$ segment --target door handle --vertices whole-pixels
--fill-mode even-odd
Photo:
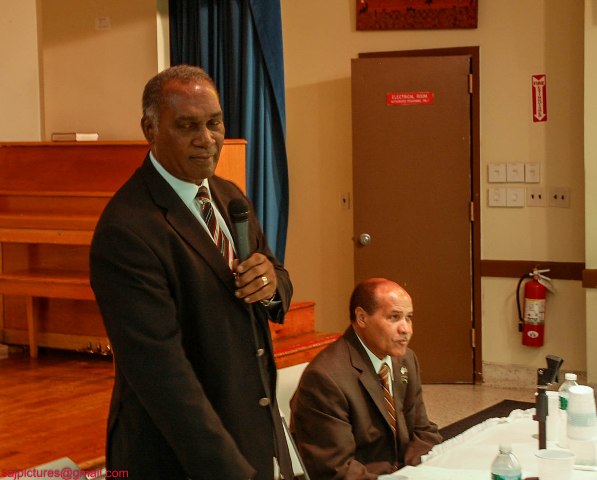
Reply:
[[[358,243],[363,246],[365,246],[369,245],[372,239],[370,235],[367,233],[363,233],[359,236],[358,241]]]

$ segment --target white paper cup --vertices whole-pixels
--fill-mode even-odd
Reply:
[[[572,476],[575,457],[574,453],[568,450],[542,449],[535,453],[538,463],[538,475],[540,480],[570,480]]]
[[[556,391],[547,391],[548,403],[548,414],[546,420],[546,440],[549,442],[557,442],[559,438],[560,421],[559,402],[559,393]]]
[[[597,434],[597,420],[594,391],[590,386],[579,385],[571,387],[568,393],[567,424],[567,434],[569,438],[580,440],[592,440]]]

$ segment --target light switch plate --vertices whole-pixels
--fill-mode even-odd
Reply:
[[[488,163],[488,183],[505,183],[507,178],[506,175],[506,163]]]
[[[540,163],[525,163],[524,168],[525,166],[525,183],[540,183],[540,179],[541,165]]]
[[[524,163],[508,163],[506,169],[507,183],[517,183],[525,181],[525,168]]]
[[[524,207],[525,203],[525,188],[507,188],[506,197],[506,207]]]
[[[506,207],[506,188],[488,188],[488,207]]]

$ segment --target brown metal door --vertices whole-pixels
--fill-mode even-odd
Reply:
[[[421,360],[423,381],[427,383],[472,383],[474,378],[472,335],[473,316],[472,307],[472,231],[470,208],[472,199],[471,126],[471,100],[469,90],[470,57],[465,55],[458,56],[387,57],[361,58],[352,61],[352,102],[355,254],[355,282],[374,276],[388,277],[403,285],[413,297],[415,317],[412,346]]]

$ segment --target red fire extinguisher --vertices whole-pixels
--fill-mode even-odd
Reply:
[[[548,277],[542,275],[550,269],[540,270],[535,269],[533,272],[526,274],[520,278],[517,290],[517,302],[519,317],[519,329],[522,333],[522,344],[526,346],[537,347],[543,346],[544,340],[546,296],[548,291],[554,292]],[[524,284],[524,312],[521,311],[520,298],[520,289],[523,279],[532,278]]]

